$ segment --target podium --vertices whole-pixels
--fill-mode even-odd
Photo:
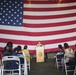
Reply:
[[[36,50],[36,62],[44,62],[44,46],[43,45],[39,43],[38,45],[37,43]]]

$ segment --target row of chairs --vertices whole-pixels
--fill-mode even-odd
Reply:
[[[65,63],[64,59],[65,58],[60,55],[56,55],[56,65],[57,69],[61,68],[62,71],[65,71],[65,74],[68,75],[69,72],[74,72],[74,75],[76,74],[76,65],[74,70],[74,67],[73,69],[71,68],[70,67],[70,66]]]
[[[2,61],[1,72],[2,75],[8,75],[6,74],[13,75],[28,75],[28,68],[30,72],[30,56],[31,55],[25,55],[24,53],[22,54],[21,54],[17,56],[6,56],[2,57]],[[6,69],[5,66],[6,66],[5,63],[7,61],[15,61],[18,67],[16,68],[10,69]],[[28,56],[29,56],[29,59],[27,64],[25,57]],[[24,63],[21,63],[20,58],[24,60]]]

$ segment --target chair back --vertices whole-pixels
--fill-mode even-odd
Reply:
[[[20,60],[19,57],[16,56],[5,56],[2,58],[2,75],[4,75],[5,73],[4,71],[8,71],[12,73],[10,75],[14,75],[15,74],[14,71],[18,71],[19,75],[21,75],[21,66],[20,66]],[[15,64],[17,64],[14,66],[13,67],[15,67],[15,68],[12,68],[12,67],[10,69],[6,65],[8,65],[8,63],[7,63],[9,61],[9,62],[13,62],[14,60]],[[17,68],[16,68],[16,65],[17,65]],[[10,64],[11,64],[11,63]],[[13,63],[12,63],[13,64]]]
[[[23,71],[25,72],[21,72],[25,75],[28,75],[27,65],[24,53],[20,54],[17,54],[17,55],[20,59],[21,67],[22,71]]]

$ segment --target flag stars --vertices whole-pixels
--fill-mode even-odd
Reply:
[[[16,11],[21,11],[19,9]]]
[[[2,17],[5,18],[5,16]]]
[[[2,21],[2,24],[4,24],[4,21]]]
[[[2,21],[2,24],[4,24],[4,21]]]
[[[21,23],[18,24],[21,25]]]
[[[13,12],[16,14],[18,12]]]
[[[8,5],[8,4],[9,3],[5,4]]]
[[[17,4],[16,0],[15,3]]]
[[[21,25],[22,23],[23,9],[23,4],[22,0],[21,1],[15,0],[16,1],[12,0],[5,0],[0,3],[1,6],[0,11],[1,9],[0,13],[1,17],[0,16],[1,20],[0,18],[1,24],[12,25]],[[3,16],[2,17],[2,15],[3,15]]]
[[[17,6],[14,7],[17,8]]]
[[[1,16],[3,14],[1,13],[0,13]]]
[[[21,7],[20,7],[21,9],[23,8]]]
[[[10,15],[13,16],[13,14]]]
[[[16,16],[19,17],[19,15]]]
[[[5,13],[5,11],[2,12]]]
[[[11,3],[11,1],[8,2]]]
[[[4,20],[7,21],[7,19]]]
[[[3,8],[0,9],[3,10]]]
[[[13,21],[12,19],[11,22]]]
[[[19,20],[16,20],[16,22],[19,22]]]
[[[16,17],[13,18],[16,19]]]
[[[20,6],[20,4],[17,5]]]
[[[11,8],[11,6],[8,7]]]
[[[19,13],[22,14],[22,12]]]
[[[14,9],[11,10],[14,11]]]
[[[0,20],[1,22],[1,17]]]
[[[6,16],[8,15],[7,13]]]
[[[12,18],[10,16],[7,18]]]
[[[8,12],[11,13],[11,11]]]
[[[3,5],[3,3],[0,4]]]
[[[19,18],[22,19],[22,17]]]
[[[3,6],[6,7],[6,5]]]
[[[13,4],[12,4],[13,6],[15,5]]]
[[[10,24],[10,22],[7,23]]]
[[[3,1],[6,3],[6,0]]]
[[[17,23],[12,23],[15,25]]]
[[[8,10],[8,9],[9,8],[5,9]]]
[[[23,3],[21,2],[20,2],[21,4]]]

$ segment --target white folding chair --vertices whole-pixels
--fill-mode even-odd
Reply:
[[[21,70],[23,75],[28,75],[27,67],[26,58],[25,60],[25,55],[23,54],[17,54],[17,56],[21,59],[22,59],[23,62],[19,64],[21,64]],[[21,61],[20,60],[20,62],[21,62]]]
[[[0,65],[0,75],[2,75],[2,67]]]
[[[56,55],[56,66],[58,70],[61,66],[61,70],[63,65],[62,62],[63,55]]]
[[[20,61],[19,57],[15,56],[4,56],[2,59],[2,75],[8,75],[6,74],[8,71],[9,75],[21,75],[21,70]],[[19,68],[14,69],[16,68],[12,69],[6,69],[5,67],[6,63],[4,62],[8,62],[7,61],[11,62],[9,61],[15,61],[18,67]],[[8,68],[8,67],[7,66],[7,68]]]
[[[57,55],[56,58],[56,66],[58,70],[60,66],[60,63],[61,65],[60,59],[57,58]]]
[[[28,68],[30,72],[30,54],[25,54],[25,56],[27,59],[28,56],[28,60],[26,59],[26,60],[27,64],[27,68]]]
[[[64,67],[66,75],[68,75],[69,72],[74,72],[74,69],[70,68],[72,67],[68,65],[65,61],[64,59]]]
[[[76,67],[75,65],[74,74],[75,75],[76,73]]]

